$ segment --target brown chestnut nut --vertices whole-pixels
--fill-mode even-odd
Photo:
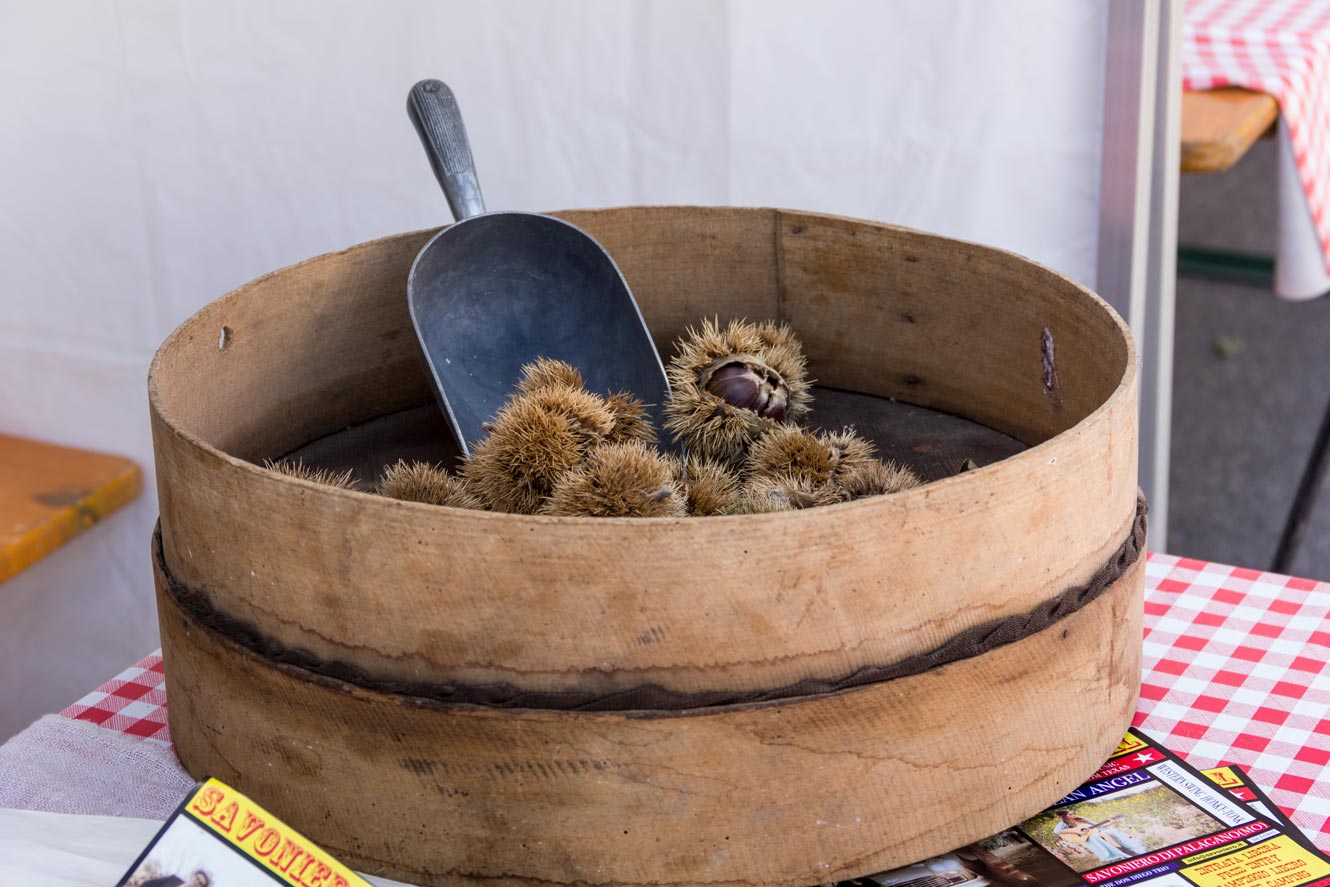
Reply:
[[[665,406],[666,427],[690,453],[710,458],[735,471],[741,467],[751,442],[775,425],[795,421],[808,412],[811,399],[811,382],[807,377],[805,357],[790,327],[771,323],[754,324],[735,319],[724,325],[717,319],[707,319],[680,339],[667,369],[671,390]]]
[[[709,372],[703,385],[706,391],[720,398],[732,406],[756,412],[760,417],[782,422],[785,418],[789,400],[789,386],[773,371],[764,372],[760,369],[742,361],[729,361],[720,363]]]

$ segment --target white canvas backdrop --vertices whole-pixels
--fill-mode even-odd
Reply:
[[[146,368],[156,344],[197,307],[260,273],[356,242],[447,221],[447,212],[404,112],[405,91],[418,78],[440,76],[460,95],[490,207],[533,209],[648,203],[778,205],[885,220],[1011,248],[1088,282],[1094,277],[1104,56],[1104,5],[1096,0],[893,0],[810,4],[788,0],[652,0],[425,2],[202,0],[0,0],[0,431],[129,454],[146,468],[148,491],[137,503],[0,589],[0,737],[72,699],[157,645],[147,551],[156,509],[145,391]]]

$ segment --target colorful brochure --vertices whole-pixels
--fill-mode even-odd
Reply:
[[[164,825],[116,887],[272,887],[275,883],[293,887],[370,887],[366,881],[239,792],[215,779],[208,779],[193,791]]]
[[[1129,887],[1330,887],[1330,861],[1310,844],[1234,767],[1217,775],[1220,784],[1205,777],[1139,731],[1130,731],[1108,761],[1086,782],[1044,812],[1011,829],[963,849],[909,866],[847,883],[859,887]],[[1265,816],[1252,809],[1248,797],[1261,799]]]
[[[1238,767],[1229,766],[1198,772],[1137,729],[1129,732],[1107,762],[1086,782],[1044,812],[1019,825],[970,846],[913,865],[843,883],[842,887],[1190,887],[1330,887],[1330,863]],[[243,795],[212,778],[190,793],[116,887],[370,887],[366,881]]]
[[[1288,818],[1250,779],[1249,775],[1238,765],[1226,765],[1220,767],[1201,770],[1202,774],[1219,786],[1229,792],[1230,796],[1243,802],[1258,814],[1279,824],[1289,833],[1305,839],[1305,837]]]

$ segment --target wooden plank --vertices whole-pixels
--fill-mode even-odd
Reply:
[[[8,580],[138,496],[142,486],[140,467],[126,458],[76,449],[0,434],[0,582]]]
[[[1249,149],[1256,139],[1269,130],[1278,119],[1278,104],[1274,97],[1267,94],[1234,87],[1184,92],[1182,102],[1181,170],[1188,173],[1222,172],[1232,167]]]

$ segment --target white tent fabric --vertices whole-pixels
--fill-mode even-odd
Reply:
[[[178,323],[206,302],[253,277],[301,259],[382,235],[444,223],[447,213],[403,108],[407,88],[434,75],[453,85],[467,119],[485,195],[493,208],[536,209],[650,203],[776,205],[880,219],[1010,248],[1088,282],[1095,272],[1106,6],[1096,0],[857,0],[812,6],[787,0],[630,0],[359,3],[352,0],[201,0],[191,3],[9,0],[0,11],[0,431],[129,454],[145,465],[149,489],[141,501],[0,589],[0,738],[69,701],[156,645],[147,542],[155,513],[144,378],[153,349]]]

